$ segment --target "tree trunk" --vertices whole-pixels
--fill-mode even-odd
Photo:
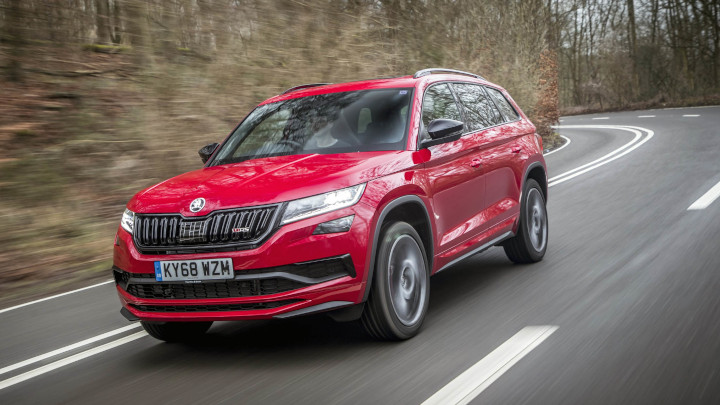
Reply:
[[[110,43],[109,18],[108,19],[109,9],[107,0],[95,0],[96,10],[96,43],[99,44],[105,45]]]
[[[124,7],[126,11],[127,19],[126,23],[128,36],[133,49],[133,53],[135,57],[135,63],[139,66],[143,66],[147,64],[149,60],[148,37],[148,32],[147,9],[143,0],[124,0]]]
[[[629,43],[629,51],[632,65],[631,70],[632,78],[630,95],[631,97],[631,101],[635,101],[638,93],[639,81],[637,66],[637,51],[636,32],[635,21],[634,0],[627,0],[628,17]]]
[[[6,69],[8,78],[11,81],[19,82],[23,80],[23,72],[21,64],[21,60],[24,48],[24,40],[22,31],[23,27],[22,20],[21,0],[9,0],[9,5],[6,16],[5,26],[7,39],[10,46],[9,57],[9,63]]]
[[[122,39],[121,30],[122,32],[121,21],[121,4],[119,0],[113,0],[112,20],[112,24],[111,37],[113,43],[117,45],[121,43]]]

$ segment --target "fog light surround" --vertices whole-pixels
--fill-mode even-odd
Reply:
[[[354,219],[354,215],[344,217],[322,223],[318,224],[313,233],[313,235],[325,234],[346,232],[350,230],[352,224]]]

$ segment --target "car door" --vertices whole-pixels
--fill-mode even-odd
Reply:
[[[442,259],[443,253],[451,250],[448,260],[465,250],[459,245],[475,236],[482,221],[480,215],[484,202],[484,179],[480,172],[481,164],[479,147],[474,138],[469,136],[462,136],[457,140],[428,147],[430,154],[430,158],[423,170],[428,192],[436,218],[436,239],[438,243],[437,251]],[[429,138],[426,129],[432,120],[443,118],[462,121],[462,116],[450,87],[446,82],[427,87],[423,98],[422,119],[420,127],[419,142]]]
[[[514,220],[519,211],[520,185],[517,174],[518,162],[521,158],[522,147],[516,129],[513,125],[508,125],[508,120],[497,106],[495,101],[486,91],[484,86],[478,84],[464,83],[455,83],[453,87],[457,95],[468,122],[477,132],[472,133],[478,143],[483,157],[483,164],[482,173],[485,178],[484,214],[486,221],[483,227],[483,231],[500,225],[501,231]]]

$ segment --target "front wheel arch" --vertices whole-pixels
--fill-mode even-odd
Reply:
[[[366,302],[368,298],[372,285],[376,266],[378,242],[385,224],[400,221],[409,223],[419,234],[426,252],[429,266],[429,271],[432,273],[434,252],[434,242],[432,225],[427,208],[423,200],[418,195],[405,195],[389,202],[383,208],[377,220],[373,235],[368,270],[368,275],[362,302]]]

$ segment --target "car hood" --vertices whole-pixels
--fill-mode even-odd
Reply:
[[[200,169],[174,177],[142,191],[135,195],[128,205],[129,210],[140,213],[180,213],[185,216],[201,216],[220,209],[261,205],[287,201],[356,185],[406,168],[412,165],[411,151],[384,151],[335,154],[317,154],[271,157]],[[206,202],[204,208],[195,214],[189,210],[190,203],[197,198],[204,198]]]

